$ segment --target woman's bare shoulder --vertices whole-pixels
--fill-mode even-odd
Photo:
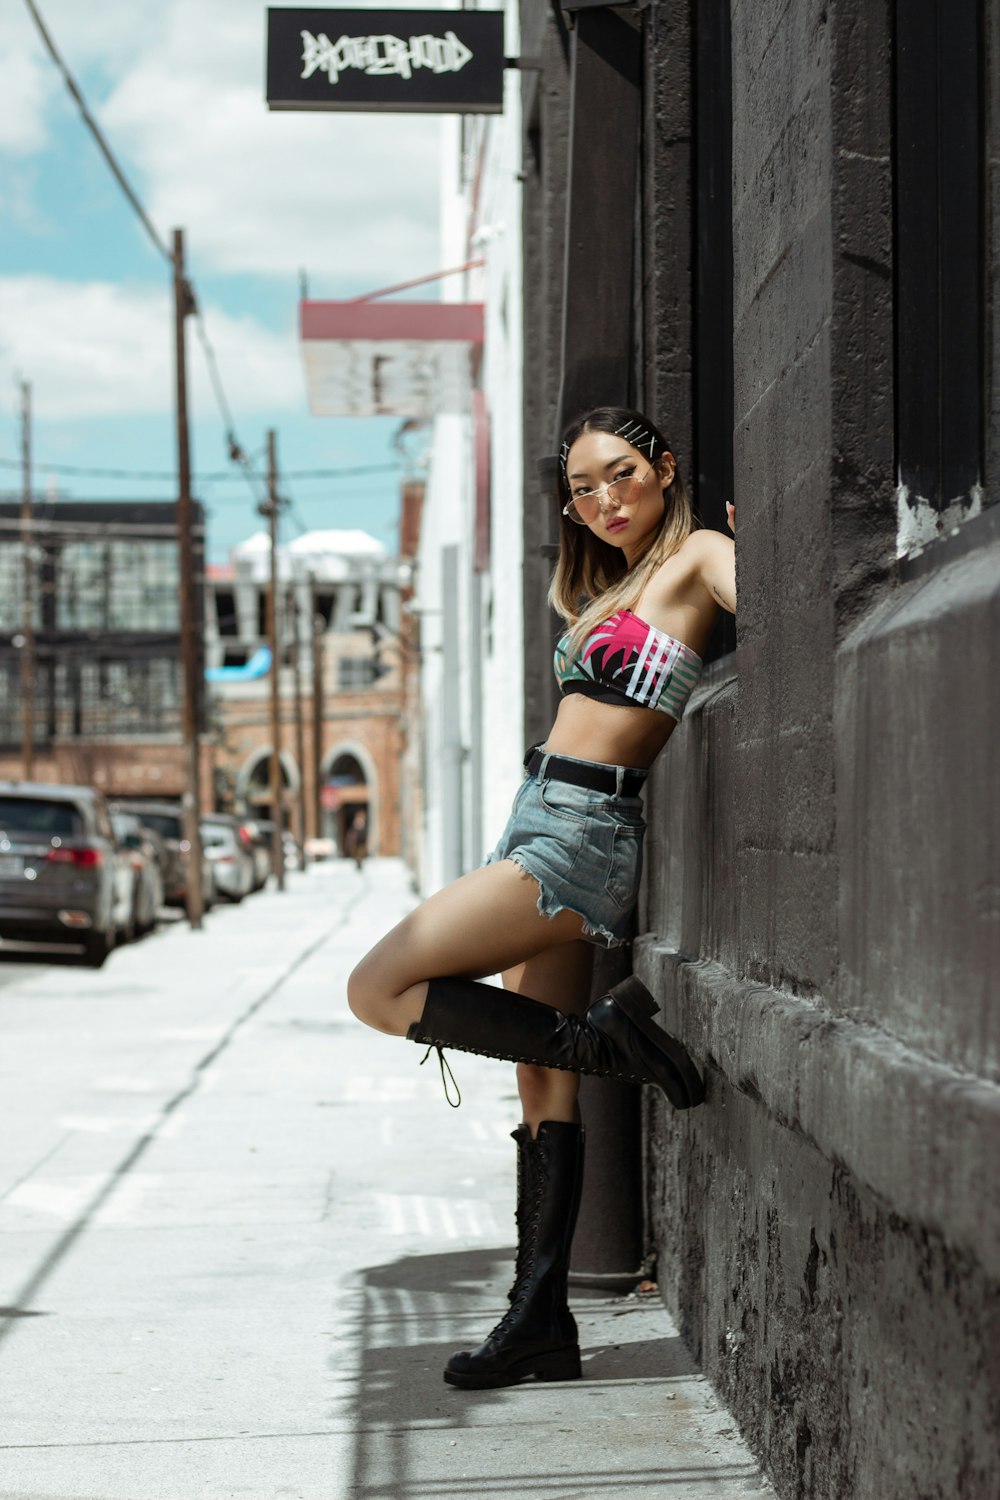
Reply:
[[[723,595],[718,592],[715,581],[727,578],[734,570],[733,541],[715,530],[696,529],[689,534],[673,554],[660,565],[647,586],[647,597],[655,607],[668,607],[681,601],[694,602],[701,599],[706,593],[718,602],[723,602]],[[726,590],[724,607],[730,607]]]
[[[732,540],[713,530],[698,528],[688,534],[677,549],[658,567],[654,576],[654,581],[662,580],[666,584],[692,574],[702,572],[707,562],[725,555],[726,549],[732,550]]]
[[[683,545],[688,551],[692,577],[696,577],[713,600],[731,613],[735,613],[735,546],[733,537],[711,529],[701,529],[690,534]]]
[[[700,562],[707,558],[727,556],[734,548],[733,538],[711,528],[699,528],[692,531],[684,541],[679,551]]]

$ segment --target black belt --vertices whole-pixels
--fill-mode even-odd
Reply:
[[[619,793],[617,768],[573,760],[549,754],[545,771],[547,777],[581,787],[610,794],[632,797],[639,795],[647,775],[646,771],[633,768],[625,768],[622,775],[621,788]],[[529,774],[536,775],[545,759],[545,753],[539,746],[532,746],[525,755],[524,764]]]

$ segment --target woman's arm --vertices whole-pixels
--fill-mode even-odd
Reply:
[[[704,530],[693,533],[689,541],[695,543],[695,561],[700,579],[713,601],[732,614],[736,613],[735,548],[734,541],[713,530]],[[731,530],[735,531],[735,512],[733,506],[727,504],[727,520]]]

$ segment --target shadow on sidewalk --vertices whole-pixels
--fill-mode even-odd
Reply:
[[[604,1293],[571,1292],[584,1360],[584,1380],[561,1384],[529,1382],[493,1391],[459,1391],[444,1384],[441,1371],[451,1352],[478,1344],[503,1313],[514,1250],[503,1248],[406,1257],[371,1269],[356,1283],[355,1346],[359,1352],[351,1424],[355,1442],[350,1493],[359,1500],[429,1500],[433,1497],[482,1500],[488,1495],[535,1496],[619,1495],[625,1485],[639,1492],[683,1494],[685,1486],[708,1480],[750,1481],[758,1472],[753,1464],[655,1468],[633,1467],[622,1451],[602,1453],[602,1469],[596,1473],[581,1450],[579,1470],[557,1462],[566,1452],[565,1437],[555,1439],[555,1452],[547,1434],[584,1432],[595,1415],[607,1421],[607,1411],[592,1402],[626,1385],[664,1387],[698,1372],[679,1338],[627,1338],[625,1313],[649,1311],[633,1305],[623,1311],[620,1342],[614,1341],[620,1327]],[[489,1458],[502,1450],[503,1462]]]

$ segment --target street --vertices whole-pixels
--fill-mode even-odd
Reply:
[[[360,1027],[347,1010],[344,979],[360,953],[414,903],[406,870],[395,860],[371,860],[360,873],[346,860],[291,873],[288,887],[212,913],[201,934],[176,921],[139,945],[116,951],[99,973],[72,965],[0,961],[0,1085],[3,1101],[0,1177],[0,1494],[3,1500],[197,1500],[207,1497],[397,1500],[436,1497],[596,1500],[629,1492],[689,1500],[771,1494],[707,1382],[693,1366],[658,1300],[573,1291],[585,1362],[582,1382],[467,1393],[445,1387],[440,1369],[451,1350],[479,1341],[499,1317],[512,1267],[514,1154],[509,1132],[518,1119],[512,1068],[483,1058],[452,1055],[464,1105],[447,1107],[435,1057]]]

